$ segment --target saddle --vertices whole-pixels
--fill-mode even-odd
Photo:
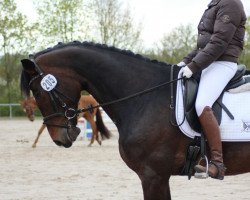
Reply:
[[[199,83],[200,79],[200,74],[198,74],[191,77],[191,78],[184,81],[185,90],[184,91],[184,110],[186,119],[193,130],[197,132],[201,132],[201,126],[198,119],[195,108],[195,102],[198,90]],[[219,124],[221,123],[222,109],[224,110],[231,119],[234,119],[233,115],[230,112],[227,108],[222,102],[224,91],[227,91],[231,89],[236,88],[246,83],[250,83],[250,77],[244,77],[244,75],[248,73],[248,72],[245,65],[238,65],[238,69],[234,77],[229,82],[220,96],[213,105],[212,108],[214,112],[216,118]]]
[[[200,74],[198,74],[189,79],[184,80],[184,86],[185,88],[183,96],[184,108],[184,115],[191,128],[198,133],[201,133],[201,126],[198,119],[195,108],[195,102],[198,90],[199,83],[200,79]],[[250,74],[246,69],[246,66],[242,65],[238,65],[238,69],[234,77],[230,81],[227,85],[222,93],[213,105],[212,108],[219,125],[221,124],[222,114],[223,109],[231,119],[235,118],[223,103],[222,100],[224,92],[232,89],[237,88],[247,83],[250,83],[250,76],[243,76],[249,74]],[[186,156],[186,161],[181,173],[183,175],[188,175],[188,179],[190,179],[193,173],[193,168],[196,163],[199,154],[204,155],[205,151],[205,144],[204,137],[195,136],[193,140],[189,145],[187,149]]]

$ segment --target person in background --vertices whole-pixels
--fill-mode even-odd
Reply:
[[[222,146],[219,126],[212,110],[212,106],[230,80],[235,74],[237,70],[237,65],[238,59],[243,49],[245,31],[246,15],[241,0],[212,0],[202,16],[198,26],[197,48],[190,53],[177,65],[182,67],[183,77],[189,79],[195,72],[201,72],[201,76],[196,100],[195,107],[204,134],[207,140],[210,150],[210,155],[211,157],[208,168],[208,173],[210,177],[222,180],[224,177],[226,169],[223,162]],[[206,172],[206,167],[197,164],[194,168],[197,172]]]

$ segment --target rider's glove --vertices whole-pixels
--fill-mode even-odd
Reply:
[[[183,67],[187,64],[186,63],[182,61],[178,63],[177,66],[179,67]]]
[[[183,69],[183,75],[181,76],[188,78],[190,78],[191,77],[193,73],[188,66],[185,66]]]

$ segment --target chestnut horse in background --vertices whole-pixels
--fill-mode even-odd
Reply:
[[[101,146],[102,140],[103,139],[109,139],[111,135],[110,131],[107,128],[104,124],[102,119],[101,112],[99,108],[93,108],[92,110],[87,112],[81,113],[79,114],[78,118],[82,117],[86,119],[90,124],[92,129],[92,136],[90,142],[88,146],[90,146],[94,143],[95,139]],[[20,102],[21,105],[23,109],[23,110],[30,121],[34,121],[35,117],[34,113],[36,108],[37,108],[37,104],[35,98],[33,97],[28,97]],[[99,105],[98,104],[94,98],[90,95],[82,95],[79,101],[78,107],[81,108],[87,108],[91,106],[93,107],[97,105]],[[34,148],[35,148],[40,136],[46,127],[45,123],[44,125],[43,123],[38,132],[38,134],[32,146]],[[99,136],[98,132],[100,132],[101,138]],[[95,122],[95,118],[96,116],[96,120]]]

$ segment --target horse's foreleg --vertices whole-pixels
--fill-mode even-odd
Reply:
[[[164,178],[159,175],[155,173],[151,174],[147,174],[142,177],[139,178],[141,178],[143,191],[144,196],[144,200],[171,200],[171,197],[169,183],[169,176],[168,178]]]
[[[97,127],[95,122],[94,119],[90,119],[89,122],[91,126],[92,130],[92,137],[89,145],[87,146],[91,146],[93,144],[94,140],[98,140],[96,141],[100,144],[98,145],[101,145],[101,141],[99,140]]]
[[[34,148],[35,148],[39,138],[44,129],[45,129],[46,125],[44,124],[43,123],[38,132],[38,134],[32,146]]]

